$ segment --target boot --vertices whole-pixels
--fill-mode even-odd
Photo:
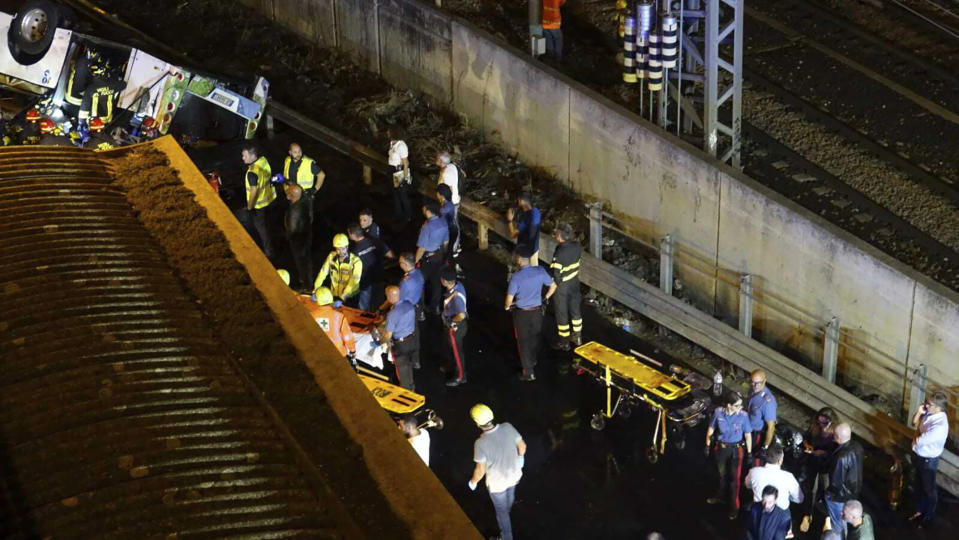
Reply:
[[[582,339],[581,332],[573,332],[572,336],[570,340],[571,342],[577,346],[577,347],[582,345]]]

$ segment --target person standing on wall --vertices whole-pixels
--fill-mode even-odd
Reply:
[[[945,393],[937,392],[926,399],[922,406],[918,408],[913,417],[913,424],[918,427],[912,446],[916,478],[916,492],[919,498],[917,511],[910,519],[918,522],[919,527],[928,527],[935,517],[937,502],[937,491],[936,478],[939,460],[948,437],[949,424],[945,409],[949,405]]]
[[[554,310],[558,336],[558,343],[557,348],[561,350],[570,350],[570,342],[578,346],[582,344],[582,323],[579,273],[582,251],[581,245],[573,239],[572,229],[568,223],[561,223],[554,229],[553,236],[557,243],[550,268],[553,278],[557,285],[557,290],[555,294]]]
[[[562,21],[561,6],[565,4],[567,0],[543,0],[542,13],[542,24],[544,35],[546,42],[546,54],[558,62],[562,61],[563,53],[563,36],[561,28]]]
[[[412,218],[412,205],[411,201],[412,191],[412,178],[409,165],[409,152],[407,144],[400,138],[399,129],[395,126],[390,126],[386,132],[390,140],[388,152],[388,163],[394,170],[392,177],[393,191],[393,218],[396,223],[408,223]]]
[[[276,191],[271,182],[271,167],[266,157],[258,155],[258,151],[255,145],[249,144],[242,149],[241,158],[247,169],[245,175],[247,219],[241,220],[251,235],[254,229],[259,239],[261,248],[268,259],[274,259],[275,253],[269,228],[267,213],[268,209],[276,198]]]
[[[474,442],[474,471],[468,483],[470,490],[475,490],[479,482],[485,477],[487,489],[493,504],[502,540],[513,540],[510,512],[515,500],[515,488],[521,478],[527,446],[521,435],[510,423],[494,424],[494,416],[492,410],[484,404],[477,404],[471,408],[470,415],[483,434]]]

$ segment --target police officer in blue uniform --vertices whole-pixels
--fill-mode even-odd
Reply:
[[[447,223],[439,215],[439,203],[435,200],[429,199],[424,201],[423,212],[426,220],[422,226],[419,234],[415,259],[425,279],[425,302],[427,312],[436,315],[440,313],[441,294],[440,271],[445,263],[445,257],[449,240],[449,229]]]
[[[467,308],[465,287],[457,279],[456,271],[450,267],[442,269],[441,282],[445,292],[443,303],[442,320],[447,330],[448,338],[447,342],[452,365],[450,370],[452,377],[445,385],[449,386],[458,386],[466,382],[465,358],[465,350],[463,346],[463,341],[467,333]]]
[[[399,286],[388,286],[386,290],[386,298],[392,307],[386,318],[381,340],[391,344],[390,352],[400,386],[414,392],[415,386],[413,374],[414,358],[418,355],[416,335],[416,317],[414,305],[405,300],[401,300]]]
[[[746,448],[746,453],[751,453],[751,429],[748,415],[742,410],[743,404],[742,398],[737,392],[729,392],[724,397],[724,407],[717,407],[707,430],[705,452],[708,458],[712,437],[716,433],[715,453],[716,463],[719,475],[719,488],[716,496],[707,499],[707,504],[717,504],[727,501],[729,506],[729,520],[737,519],[739,509],[739,494],[741,486],[742,468],[744,459],[743,444]]]
[[[531,266],[529,257],[516,255],[516,262],[520,269],[511,276],[505,301],[505,310],[513,310],[514,331],[517,341],[518,350],[523,370],[519,377],[523,381],[535,381],[534,373],[541,337],[543,311],[542,288],[549,287],[545,296],[546,301],[555,293],[557,286],[546,270],[539,266]]]
[[[414,369],[420,369],[420,360],[419,356],[421,328],[419,323],[423,320],[422,299],[424,287],[424,278],[421,272],[415,265],[415,255],[411,252],[405,252],[400,255],[399,262],[399,266],[404,272],[404,276],[399,284],[401,299],[412,303],[416,308],[417,319],[416,328],[416,334],[415,338],[417,351],[414,357]]]
[[[757,369],[750,374],[750,384],[751,392],[747,402],[747,410],[750,421],[752,433],[752,448],[756,450],[752,466],[760,466],[766,451],[774,439],[777,417],[777,401],[766,385],[766,376],[763,370]]]

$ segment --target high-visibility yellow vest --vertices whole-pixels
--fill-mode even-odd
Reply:
[[[271,170],[269,163],[265,157],[261,156],[252,164],[248,166],[247,172],[252,172],[256,175],[257,179],[258,196],[254,206],[255,209],[260,209],[265,207],[272,203],[276,197],[275,188],[270,184]],[[244,177],[244,183],[246,187],[247,201],[249,203],[252,188]]]
[[[300,161],[296,173],[295,181],[304,190],[312,188],[314,185],[315,178],[312,173],[313,159],[303,156]],[[289,173],[292,160],[290,157],[286,157],[284,164],[283,175],[285,179],[290,179]]]

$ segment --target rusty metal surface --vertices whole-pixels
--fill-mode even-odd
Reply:
[[[154,538],[338,536],[334,518],[294,453],[223,351],[228,348],[213,335],[195,301],[188,295],[96,155],[79,149],[38,147],[0,148],[0,422],[0,537]]]

